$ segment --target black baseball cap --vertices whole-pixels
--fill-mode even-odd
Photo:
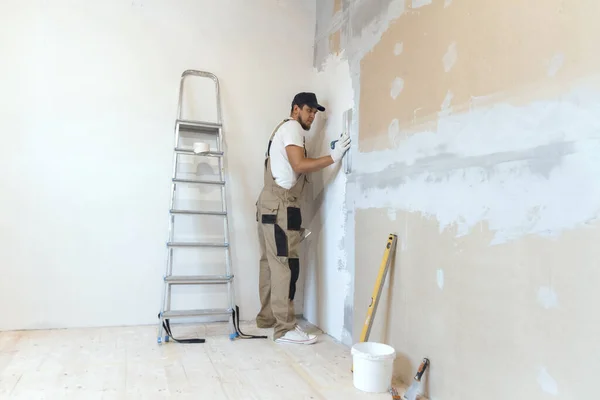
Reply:
[[[310,107],[315,108],[322,112],[326,111],[324,107],[318,103],[315,93],[309,92],[302,92],[295,95],[291,106],[297,105],[301,108],[303,105],[307,105]]]

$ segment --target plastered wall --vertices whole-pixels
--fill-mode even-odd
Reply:
[[[346,194],[347,177],[344,173],[342,163],[338,163],[321,171],[310,174],[309,182],[304,198],[303,223],[312,233],[303,244],[302,260],[305,286],[303,313],[305,318],[339,341],[349,343],[352,335],[352,327],[345,310],[352,307],[352,273],[347,264],[346,247],[350,244],[346,240],[347,213]],[[317,91],[319,102],[326,107],[325,113],[318,113],[307,141],[307,149],[310,157],[318,157],[329,154],[331,141],[337,139],[345,127],[343,116],[345,111],[353,107],[354,97],[348,64],[339,56],[335,55],[327,61],[325,70],[315,72],[311,90]]]
[[[600,32],[595,22],[600,6],[593,1],[481,2],[467,0],[399,1],[318,1],[315,58],[315,68],[326,74],[333,58],[348,63],[352,85],[355,116],[352,126],[352,173],[346,176],[345,197],[346,214],[345,237],[346,268],[351,272],[352,308],[339,309],[353,328],[352,343],[358,339],[388,234],[398,234],[398,247],[370,339],[392,344],[398,352],[394,373],[399,380],[409,382],[423,356],[432,361],[422,389],[431,399],[576,399],[596,397],[593,371],[598,371],[600,318],[596,316],[598,270],[598,212],[600,208],[600,140],[600,91],[598,75],[600,64],[595,42]]]
[[[401,136],[429,129],[435,131],[440,116],[455,115],[478,106],[499,103],[523,106],[534,100],[558,95],[574,81],[597,71],[600,60],[594,40],[596,18],[600,5],[556,0],[522,3],[455,1],[414,2],[405,5],[406,9],[400,18],[393,21],[377,43],[360,61],[361,89],[360,150],[365,152],[395,147]],[[530,23],[537,20],[544,23]]]

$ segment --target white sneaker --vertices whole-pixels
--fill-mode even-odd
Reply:
[[[289,331],[283,336],[276,340],[274,342],[283,343],[302,344],[307,345],[315,343],[317,340],[317,336],[313,334],[309,334],[305,332],[297,325],[294,330]]]

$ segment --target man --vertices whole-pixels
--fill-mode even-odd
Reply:
[[[290,117],[282,122],[276,127],[269,140],[264,167],[264,187],[256,203],[259,239],[261,256],[260,260],[259,289],[262,308],[257,316],[257,327],[262,328],[274,328],[273,340],[280,343],[311,344],[316,342],[316,336],[307,334],[297,324],[293,303],[300,268],[298,251],[304,230],[302,226],[302,215],[300,207],[301,197],[306,181],[306,174],[320,170],[340,161],[350,146],[350,139],[345,132],[328,155],[317,158],[308,158],[305,147],[305,132],[309,131],[318,111],[325,111],[324,107],[319,104],[314,93],[301,92],[293,98]]]

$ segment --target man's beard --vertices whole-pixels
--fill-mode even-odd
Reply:
[[[298,121],[302,127],[305,131],[309,131],[310,129],[310,125],[309,125],[304,121],[303,120],[301,116],[298,116]]]

